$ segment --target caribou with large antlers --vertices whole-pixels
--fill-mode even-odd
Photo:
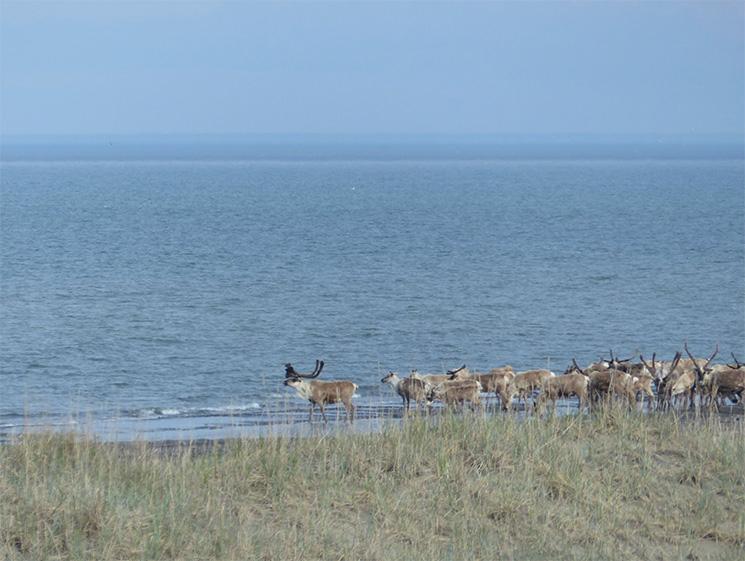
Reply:
[[[718,365],[710,366],[712,361],[719,351],[719,346],[717,342],[714,352],[706,361],[703,367],[699,367],[699,360],[692,356],[689,350],[686,342],[684,342],[684,349],[689,358],[689,362],[695,374],[695,380],[693,389],[700,388],[703,383],[705,377],[721,366]]]
[[[589,378],[589,390],[590,402],[596,404],[604,398],[617,397],[626,401],[629,408],[631,408],[635,402],[636,393],[634,387],[635,382],[638,378],[633,377],[627,373],[613,368],[609,368],[604,370],[584,371],[578,365],[575,359],[572,359],[574,369]],[[619,361],[614,360],[615,364]]]
[[[341,402],[345,408],[348,422],[353,422],[355,409],[352,403],[352,398],[359,385],[347,380],[331,381],[323,381],[313,380],[307,381],[302,378],[314,378],[319,375],[324,365],[323,361],[317,360],[315,370],[310,374],[302,374],[294,370],[291,364],[286,364],[284,385],[294,388],[300,397],[310,401],[309,422],[312,422],[313,414],[316,405],[320,408],[324,423],[328,422],[325,413],[325,405]]]
[[[717,365],[710,368],[710,363],[719,351],[718,343],[714,352],[704,365],[700,367],[697,360],[691,356],[686,343],[684,347],[695,367],[698,385],[702,388],[703,393],[709,393],[709,406],[719,407],[718,398],[720,394],[734,400],[740,400],[745,389],[745,365],[741,364],[732,353],[736,365]]]
[[[657,378],[657,389],[658,407],[664,409],[669,408],[672,404],[673,399],[677,400],[681,395],[691,400],[690,393],[695,382],[695,377],[690,369],[680,368],[682,354],[677,351],[672,361],[667,367],[667,371]]]
[[[705,373],[709,367],[710,364],[719,351],[719,346],[717,342],[716,347],[712,354],[706,362],[703,367],[699,367],[697,359],[693,357],[689,350],[686,341],[684,344],[684,349],[686,353],[689,357],[698,377],[697,381],[701,382],[703,379]]]

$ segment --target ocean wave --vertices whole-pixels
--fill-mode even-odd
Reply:
[[[132,417],[142,419],[156,419],[174,417],[201,417],[220,416],[239,415],[244,413],[261,409],[261,405],[257,402],[251,402],[246,404],[209,407],[176,408],[168,407],[154,407],[122,411],[122,415],[126,417]]]
[[[120,418],[126,418],[140,420],[149,420],[173,418],[235,416],[248,415],[262,410],[262,405],[257,402],[248,402],[250,403],[205,407],[148,407],[133,409],[91,411],[74,414],[54,414],[46,412],[35,414],[11,412],[0,413],[0,431],[20,427],[32,427],[43,426],[54,427],[70,425],[78,425],[84,422],[100,420],[110,420]]]
[[[52,420],[48,417],[39,418],[38,420],[34,421],[29,417],[25,417],[17,422],[0,423],[0,430],[7,430],[22,427],[26,427],[30,428],[37,427],[48,427],[52,428],[56,427],[73,426],[81,425],[76,419]]]

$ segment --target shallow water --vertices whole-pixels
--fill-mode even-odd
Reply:
[[[359,384],[358,406],[397,406],[400,400],[378,382],[387,370],[440,371],[463,363],[478,371],[508,362],[517,368],[546,367],[560,372],[575,355],[580,362],[592,361],[612,347],[620,354],[656,352],[668,359],[686,338],[696,354],[708,354],[718,341],[726,359],[731,350],[745,355],[745,180],[742,160],[521,161],[19,162],[1,164],[0,221],[0,432],[12,432],[24,424],[67,424],[71,418],[119,424],[118,438],[161,436],[169,431],[216,434],[237,423],[258,427],[283,403],[307,416],[306,406],[281,384],[285,361],[306,371],[318,357],[327,361],[322,378],[350,378]]]

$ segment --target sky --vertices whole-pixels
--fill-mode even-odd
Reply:
[[[742,135],[745,128],[745,2],[588,2],[396,3],[102,2],[0,1],[0,131],[4,135],[173,134],[524,134],[631,134]]]

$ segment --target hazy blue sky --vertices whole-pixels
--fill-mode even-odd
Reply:
[[[434,4],[352,3],[255,4],[232,2],[150,3],[1,2],[1,128],[4,134],[192,133],[742,133],[745,123],[744,2],[587,3],[583,2]]]

